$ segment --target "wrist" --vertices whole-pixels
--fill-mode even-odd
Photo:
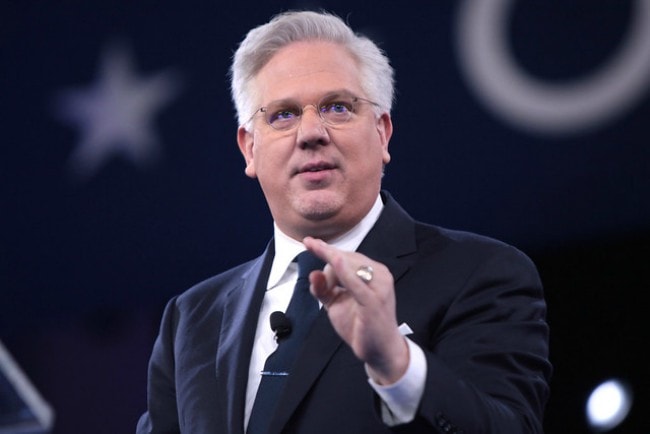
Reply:
[[[366,362],[366,370],[369,377],[379,385],[389,385],[398,381],[406,372],[409,365],[410,358],[408,345],[404,337],[400,335],[399,338],[388,352],[388,356],[377,362],[370,363]]]

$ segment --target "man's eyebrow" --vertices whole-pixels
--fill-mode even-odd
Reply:
[[[318,101],[341,97],[357,97],[354,93],[346,89],[337,89],[328,92],[319,97]],[[270,105],[276,105],[293,104],[300,105],[297,99],[293,98],[282,98],[280,99],[274,100],[265,105],[264,107],[268,107]]]
[[[299,105],[297,101],[295,99],[291,98],[284,98],[280,99],[271,101],[263,107],[267,107],[270,105],[281,105],[292,104]]]
[[[346,89],[339,89],[337,90],[331,91],[323,95],[320,99],[320,100],[338,97],[345,96],[353,97],[355,96],[353,93]]]

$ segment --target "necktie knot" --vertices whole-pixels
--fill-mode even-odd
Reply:
[[[323,268],[325,264],[322,260],[309,251],[304,251],[297,255],[296,260],[298,264],[298,279],[306,279],[312,271]]]

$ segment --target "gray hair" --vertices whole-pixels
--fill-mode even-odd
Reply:
[[[368,98],[379,104],[381,112],[391,112],[394,96],[394,72],[385,53],[370,39],[353,31],[341,18],[330,13],[309,11],[292,11],[276,15],[267,23],[250,30],[235,52],[231,69],[231,94],[236,110],[239,125],[245,125],[258,107],[255,92],[251,82],[268,61],[282,48],[294,42],[315,40],[333,42],[346,48],[359,63],[361,85]]]

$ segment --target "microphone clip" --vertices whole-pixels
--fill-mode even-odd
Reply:
[[[275,333],[275,338],[278,343],[283,339],[289,336],[292,330],[292,327],[290,319],[283,312],[279,311],[271,312],[270,319],[270,324],[271,328]]]

